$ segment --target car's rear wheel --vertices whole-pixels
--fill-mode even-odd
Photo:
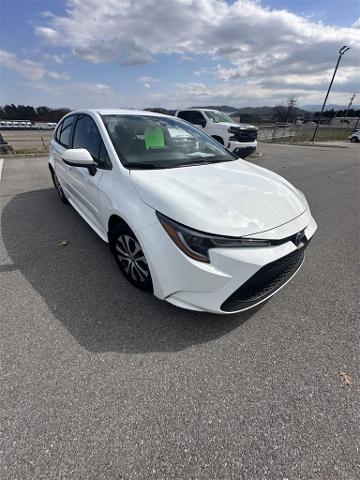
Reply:
[[[68,204],[69,204],[69,202],[66,197],[64,192],[58,179],[55,173],[51,169],[51,173],[54,185],[56,189],[60,199],[63,203]]]
[[[150,270],[145,255],[139,242],[135,235],[130,228],[122,224],[118,224],[110,233],[110,243],[111,249],[115,257],[117,263],[121,271],[125,277],[131,284],[140,289],[146,291],[153,291],[153,285]]]
[[[351,142],[354,143],[356,143],[360,140],[358,138],[354,136],[354,137],[351,138]]]

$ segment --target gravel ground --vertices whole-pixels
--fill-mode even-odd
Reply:
[[[0,337],[0,479],[92,479],[287,480],[355,480],[360,478],[359,391],[359,145],[343,149],[265,144],[259,147],[264,156],[250,160],[281,173],[306,193],[319,229],[308,250],[305,264],[295,279],[264,305],[243,315],[219,316],[183,311],[134,289],[122,278],[106,246],[71,208],[60,203],[51,185],[45,158],[6,158],[1,183],[2,227],[0,249],[1,332]],[[66,247],[57,246],[62,239],[69,240]]]

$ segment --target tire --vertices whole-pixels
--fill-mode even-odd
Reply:
[[[358,138],[356,137],[352,137],[350,141],[352,142],[350,143],[355,143],[359,142]]]
[[[65,195],[65,194],[55,173],[52,169],[51,171],[51,174],[54,185],[55,188],[61,201],[65,204],[69,204],[69,202]]]
[[[143,291],[153,292],[153,285],[150,270],[146,259],[139,242],[135,235],[129,227],[123,224],[118,224],[111,230],[109,237],[110,248],[121,271],[125,278],[134,286]]]
[[[222,138],[218,136],[213,136],[212,138],[217,141],[221,144],[224,145],[224,142]]]

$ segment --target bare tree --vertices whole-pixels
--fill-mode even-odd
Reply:
[[[297,99],[294,95],[293,97],[290,97],[287,102],[287,106],[285,122],[287,122],[291,119],[291,115],[295,106],[296,106]]]
[[[277,121],[287,123],[291,118],[295,107],[296,105],[297,99],[294,95],[294,97],[291,97],[287,100],[286,105],[282,104],[274,107],[274,115]]]
[[[284,122],[286,117],[287,108],[285,105],[281,104],[280,105],[276,105],[273,109],[275,119],[279,122]]]

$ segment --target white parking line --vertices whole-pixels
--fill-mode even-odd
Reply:
[[[3,158],[0,158],[0,180],[1,182],[2,171],[4,160]]]

